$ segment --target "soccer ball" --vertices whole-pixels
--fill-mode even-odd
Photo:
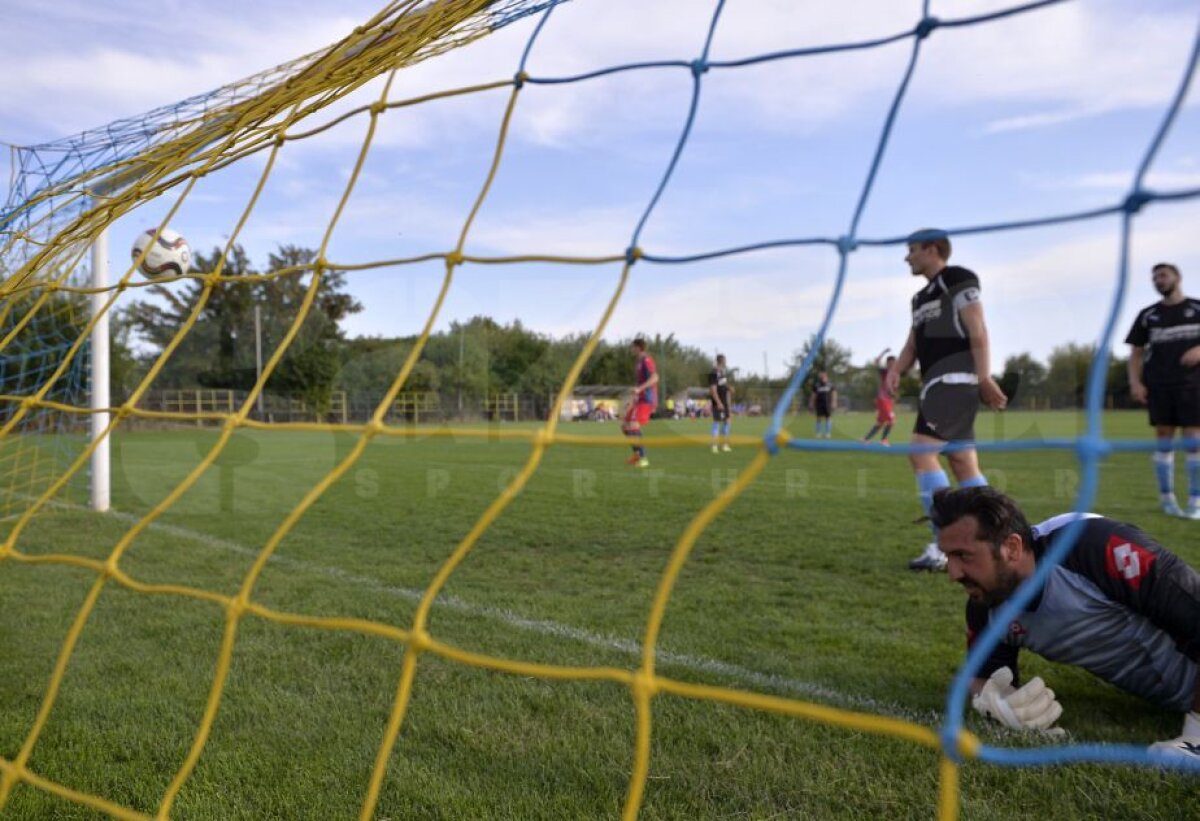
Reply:
[[[138,270],[146,277],[152,279],[171,276],[181,276],[187,273],[190,265],[191,253],[187,241],[176,232],[168,228],[163,228],[160,233],[153,229],[149,229],[139,234],[133,244],[131,251],[131,259],[136,262],[158,232],[157,240],[145,255]]]

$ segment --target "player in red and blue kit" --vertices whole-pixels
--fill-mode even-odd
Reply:
[[[870,441],[874,435],[882,429],[880,443],[886,446],[891,445],[888,438],[895,420],[895,415],[892,394],[888,388],[886,379],[888,370],[896,360],[896,356],[886,356],[886,363],[883,358],[889,353],[890,348],[886,348],[876,358],[874,363],[879,375],[879,383],[875,403],[877,413],[876,422],[863,438],[864,443]]]
[[[657,405],[657,386],[659,378],[653,358],[647,353],[645,340],[639,337],[631,342],[630,351],[635,357],[635,386],[632,392],[630,403],[624,417],[622,429],[625,435],[634,438],[642,438],[642,428],[649,420]],[[632,445],[633,453],[628,462],[639,467],[649,466],[645,448],[640,445]]]

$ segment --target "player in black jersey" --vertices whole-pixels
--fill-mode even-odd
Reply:
[[[967,590],[967,634],[969,647],[1022,582],[1029,578],[1071,521],[1084,518],[1080,535],[1060,565],[1054,567],[1040,592],[1016,618],[972,680],[973,705],[981,712],[1014,728],[1048,729],[1063,711],[1052,692],[1037,678],[1020,687],[1017,660],[1022,647],[1053,661],[1080,666],[1107,682],[1165,708],[1187,714],[1180,737],[1151,745],[1159,753],[1200,758],[1200,574],[1137,527],[1093,514],[1066,513],[1032,526],[1014,500],[988,487],[939,490],[932,500],[931,517],[939,527],[939,541],[948,559],[948,576]]]
[[[837,388],[830,382],[827,372],[821,370],[813,387],[810,397],[809,406],[816,416],[815,438],[831,438],[832,425],[831,418],[832,413],[837,403]]]
[[[916,477],[919,497],[927,514],[933,493],[950,483],[939,461],[939,448],[952,441],[974,441],[974,420],[981,400],[994,409],[1003,409],[1008,400],[990,374],[990,352],[977,275],[965,268],[946,265],[951,253],[951,243],[944,231],[925,229],[910,235],[905,260],[914,276],[924,277],[927,283],[912,299],[912,324],[908,338],[896,361],[889,368],[884,385],[892,395],[898,394],[900,377],[915,364],[919,364],[922,381],[918,416],[910,443],[931,448],[927,451],[909,454]],[[987,485],[986,478],[981,474],[975,449],[971,447],[947,453],[947,459],[960,487]],[[922,555],[909,562],[910,570],[945,570],[946,559],[938,547],[934,527],[934,541],[929,543]]]
[[[1186,297],[1182,291],[1180,270],[1170,263],[1159,263],[1152,268],[1153,285],[1163,298],[1139,313],[1125,341],[1132,346],[1128,366],[1131,397],[1136,401],[1149,405],[1149,423],[1156,428],[1157,446],[1153,458],[1163,512],[1200,521],[1200,454],[1196,437],[1200,436],[1200,301]],[[1182,429],[1186,451],[1189,494],[1186,510],[1181,510],[1176,500],[1173,486],[1174,462],[1173,440],[1177,429]]]
[[[728,452],[732,450],[729,443],[731,408],[731,402],[734,389],[729,383],[726,367],[726,358],[722,353],[716,356],[715,366],[709,375],[709,389],[712,412],[711,449],[714,454],[721,450]],[[724,438],[723,446],[719,448],[718,436],[719,432]]]

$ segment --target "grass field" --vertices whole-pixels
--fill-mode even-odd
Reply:
[[[807,700],[936,725],[964,646],[963,594],[942,575],[912,574],[904,566],[927,542],[907,461],[901,453],[783,452],[701,537],[671,599],[660,641],[658,671],[673,678]],[[441,642],[490,656],[549,663],[634,668],[654,592],[672,547],[694,514],[751,460],[752,447],[714,456],[707,448],[654,449],[648,471],[625,466],[626,450],[555,444],[527,488],[480,540],[434,607],[430,633]],[[620,814],[632,766],[634,712],[628,688],[614,683],[555,682],[475,668],[423,653],[417,667],[414,695],[381,792],[377,818],[612,818]],[[356,818],[396,690],[404,647],[385,638],[284,626],[249,615],[242,621],[221,708],[197,768],[176,801],[174,816],[191,819]],[[361,618],[407,628],[421,591],[531,450],[526,442],[420,437],[373,442],[359,463],[288,533],[254,590],[254,601],[290,613]],[[81,636],[53,711],[28,764],[38,776],[152,815],[192,743],[210,687],[226,615],[218,605],[174,596],[140,594],[110,582]],[[937,756],[914,744],[715,703],[661,694],[654,702],[653,749],[642,818],[932,818],[937,794]],[[266,540],[298,500],[354,443],[350,435],[242,431],[227,458],[131,546],[120,567],[139,582],[180,584],[233,596]],[[1013,770],[968,763],[962,777],[964,819],[1194,818],[1200,802],[1200,779],[1129,768],[1082,766]],[[96,576],[85,568],[0,561],[0,757],[15,758],[34,720],[63,639]],[[105,516],[61,505],[38,517],[16,544],[20,552],[106,558],[120,536],[184,477],[216,439],[215,431],[179,431],[119,434],[114,443],[114,512]],[[1176,735],[1180,718],[1123,694],[1082,672],[1024,656],[1024,670],[1043,675],[1059,695],[1070,739],[1142,744]],[[1144,527],[1194,565],[1200,565],[1200,525],[1161,516],[1147,454],[1116,455],[1104,463],[1097,510]],[[1038,518],[1069,509],[1080,476],[1071,453],[985,454],[985,471]],[[982,440],[1075,435],[1082,421],[1073,413],[981,415],[978,431]],[[96,811],[21,784],[0,818],[98,818]],[[1144,414],[1109,413],[1107,436],[1146,437]],[[835,438],[856,438],[871,424],[866,414],[835,419]],[[1028,744],[967,716],[968,727],[992,744]],[[653,433],[707,434],[706,423],[652,422]],[[579,423],[565,432],[613,435],[616,424]],[[765,420],[738,420],[735,433],[761,434]],[[792,422],[793,435],[810,435],[810,420]]]

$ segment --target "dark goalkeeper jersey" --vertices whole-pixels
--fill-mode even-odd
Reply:
[[[968,332],[959,315],[963,308],[980,300],[980,285],[977,276],[970,270],[957,266],[947,266],[912,298],[912,328],[916,345],[916,354],[923,381],[927,383],[933,378],[950,373],[975,374],[975,369]]]
[[[830,402],[835,386],[830,382],[824,382],[818,381],[813,385],[814,401],[816,409],[823,412],[826,416],[831,406]]]
[[[1181,711],[1190,711],[1197,680],[1197,662],[1200,658],[1200,575],[1138,528],[1110,519],[1089,514],[1081,535],[1063,563],[1053,569],[1042,592],[1014,622],[976,676],[986,678],[999,667],[1010,666],[1016,678],[1018,648],[1027,648],[1050,660],[1080,666],[1109,683],[1166,708]],[[1065,514],[1034,526],[1035,553],[1039,561],[1075,514]],[[968,647],[987,625],[993,613],[985,605],[967,600]]]
[[[724,368],[715,368],[709,373],[708,381],[711,394],[711,387],[715,386],[718,398],[722,405],[728,408],[728,395],[729,391],[727,374]]]
[[[1188,298],[1175,305],[1153,304],[1140,312],[1125,340],[1127,344],[1144,348],[1143,381],[1149,386],[1171,387],[1176,386],[1200,387],[1200,367],[1184,367],[1179,358],[1190,348],[1200,344],[1200,301]]]

